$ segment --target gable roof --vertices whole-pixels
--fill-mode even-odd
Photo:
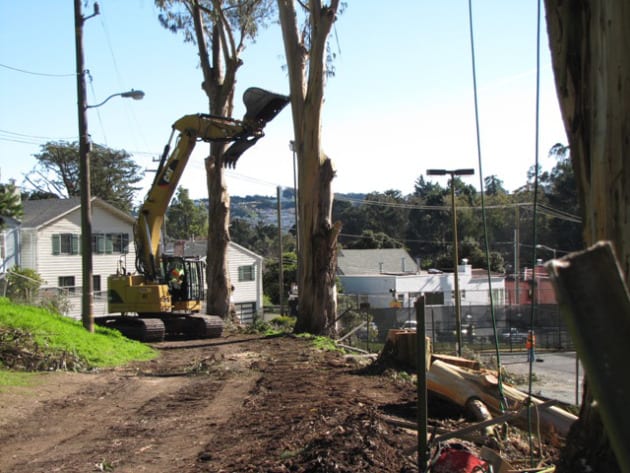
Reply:
[[[29,200],[23,201],[23,210],[22,227],[27,228],[39,228],[55,221],[76,210],[80,210],[81,204],[80,197],[72,197],[67,199],[51,199]],[[136,220],[133,217],[102,200],[96,197],[92,197],[91,201],[93,206],[98,206],[122,219],[132,223]]]
[[[201,257],[203,258],[207,256],[207,239],[198,239],[200,240],[190,241],[182,240],[172,241],[166,244],[165,251],[167,253],[172,253],[180,256]],[[234,250],[249,256],[254,259],[261,261],[263,261],[264,257],[232,241],[228,241],[228,245]]]
[[[341,249],[338,253],[337,262],[338,270],[338,274],[343,275],[376,274],[382,273],[397,274],[415,274],[418,270],[416,262],[410,256],[406,250],[402,249]]]

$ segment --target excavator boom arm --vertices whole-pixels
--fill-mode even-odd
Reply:
[[[244,97],[247,112],[243,121],[213,115],[203,114],[186,115],[175,122],[169,142],[166,146],[152,185],[140,210],[134,231],[136,245],[137,269],[146,279],[156,281],[159,277],[159,249],[161,230],[167,208],[195,146],[198,141],[233,143],[224,155],[226,165],[233,166],[240,155],[264,135],[263,129],[267,122],[274,118],[289,101],[288,97],[268,92],[255,88],[246,90]],[[179,132],[174,149],[170,153],[170,143],[175,132]]]

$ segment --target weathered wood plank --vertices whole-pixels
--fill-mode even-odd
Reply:
[[[594,397],[598,401],[600,413],[616,456],[625,471],[630,471],[630,413],[627,408],[627,400],[630,395],[630,378],[627,374],[628,368],[627,361],[630,354],[630,296],[621,270],[610,242],[601,242],[584,251],[572,254],[560,260],[552,260],[547,266],[558,297],[558,301],[586,372],[587,378]]]

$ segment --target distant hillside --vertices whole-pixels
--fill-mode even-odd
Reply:
[[[231,219],[243,219],[253,224],[262,223],[266,225],[277,225],[277,200],[276,196],[268,196],[255,195],[251,196],[231,196]],[[286,230],[290,229],[295,223],[295,206],[294,193],[293,189],[284,189],[281,195],[281,205],[282,227]],[[341,197],[356,200],[363,200],[366,194],[356,193],[340,194],[335,195]]]

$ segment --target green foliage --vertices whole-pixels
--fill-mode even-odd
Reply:
[[[287,332],[291,332],[295,325],[296,321],[296,317],[284,316],[279,316],[272,319],[269,323],[273,326],[277,327],[280,330]]]
[[[179,186],[176,196],[166,212],[166,234],[171,238],[181,240],[186,240],[195,237],[207,237],[208,231],[208,208],[203,204],[194,202],[189,196],[189,190]]]
[[[0,228],[2,227],[3,222],[1,221],[1,217],[10,217],[18,220],[23,214],[23,210],[20,195],[15,185],[13,184],[0,184]]]
[[[279,304],[280,300],[279,275],[279,262],[268,257],[265,261],[263,276],[263,286],[265,294],[268,295],[273,304]],[[292,252],[287,252],[283,254],[283,284],[284,282],[283,294],[285,302],[292,282],[297,282],[297,255]]]
[[[44,309],[31,306],[13,304],[6,298],[0,298],[0,328],[15,330],[28,333],[37,347],[49,356],[59,356],[70,353],[81,361],[81,365],[87,368],[91,368],[122,365],[133,360],[148,360],[156,356],[156,352],[148,346],[125,338],[119,332],[101,327],[97,327],[94,334],[87,332],[79,322],[50,312]]]
[[[34,303],[38,296],[39,289],[44,282],[36,271],[28,268],[22,268],[18,266],[14,266],[7,274],[7,283],[6,294],[9,299],[15,302],[26,303]]]
[[[320,350],[325,351],[332,351],[345,353],[345,350],[337,345],[334,340],[328,337],[320,336],[316,336],[311,334],[305,333],[301,333],[296,336],[311,341],[314,347]]]
[[[104,200],[125,212],[132,212],[134,195],[139,188],[135,185],[143,178],[141,168],[133,159],[130,154],[123,150],[116,150],[100,145],[94,144],[90,153],[90,166],[91,194]],[[33,189],[32,198],[52,195],[62,198],[77,196],[81,196],[79,164],[80,159],[78,143],[60,142],[49,142],[41,146],[40,153],[34,155],[38,162],[34,169],[25,177]]]

